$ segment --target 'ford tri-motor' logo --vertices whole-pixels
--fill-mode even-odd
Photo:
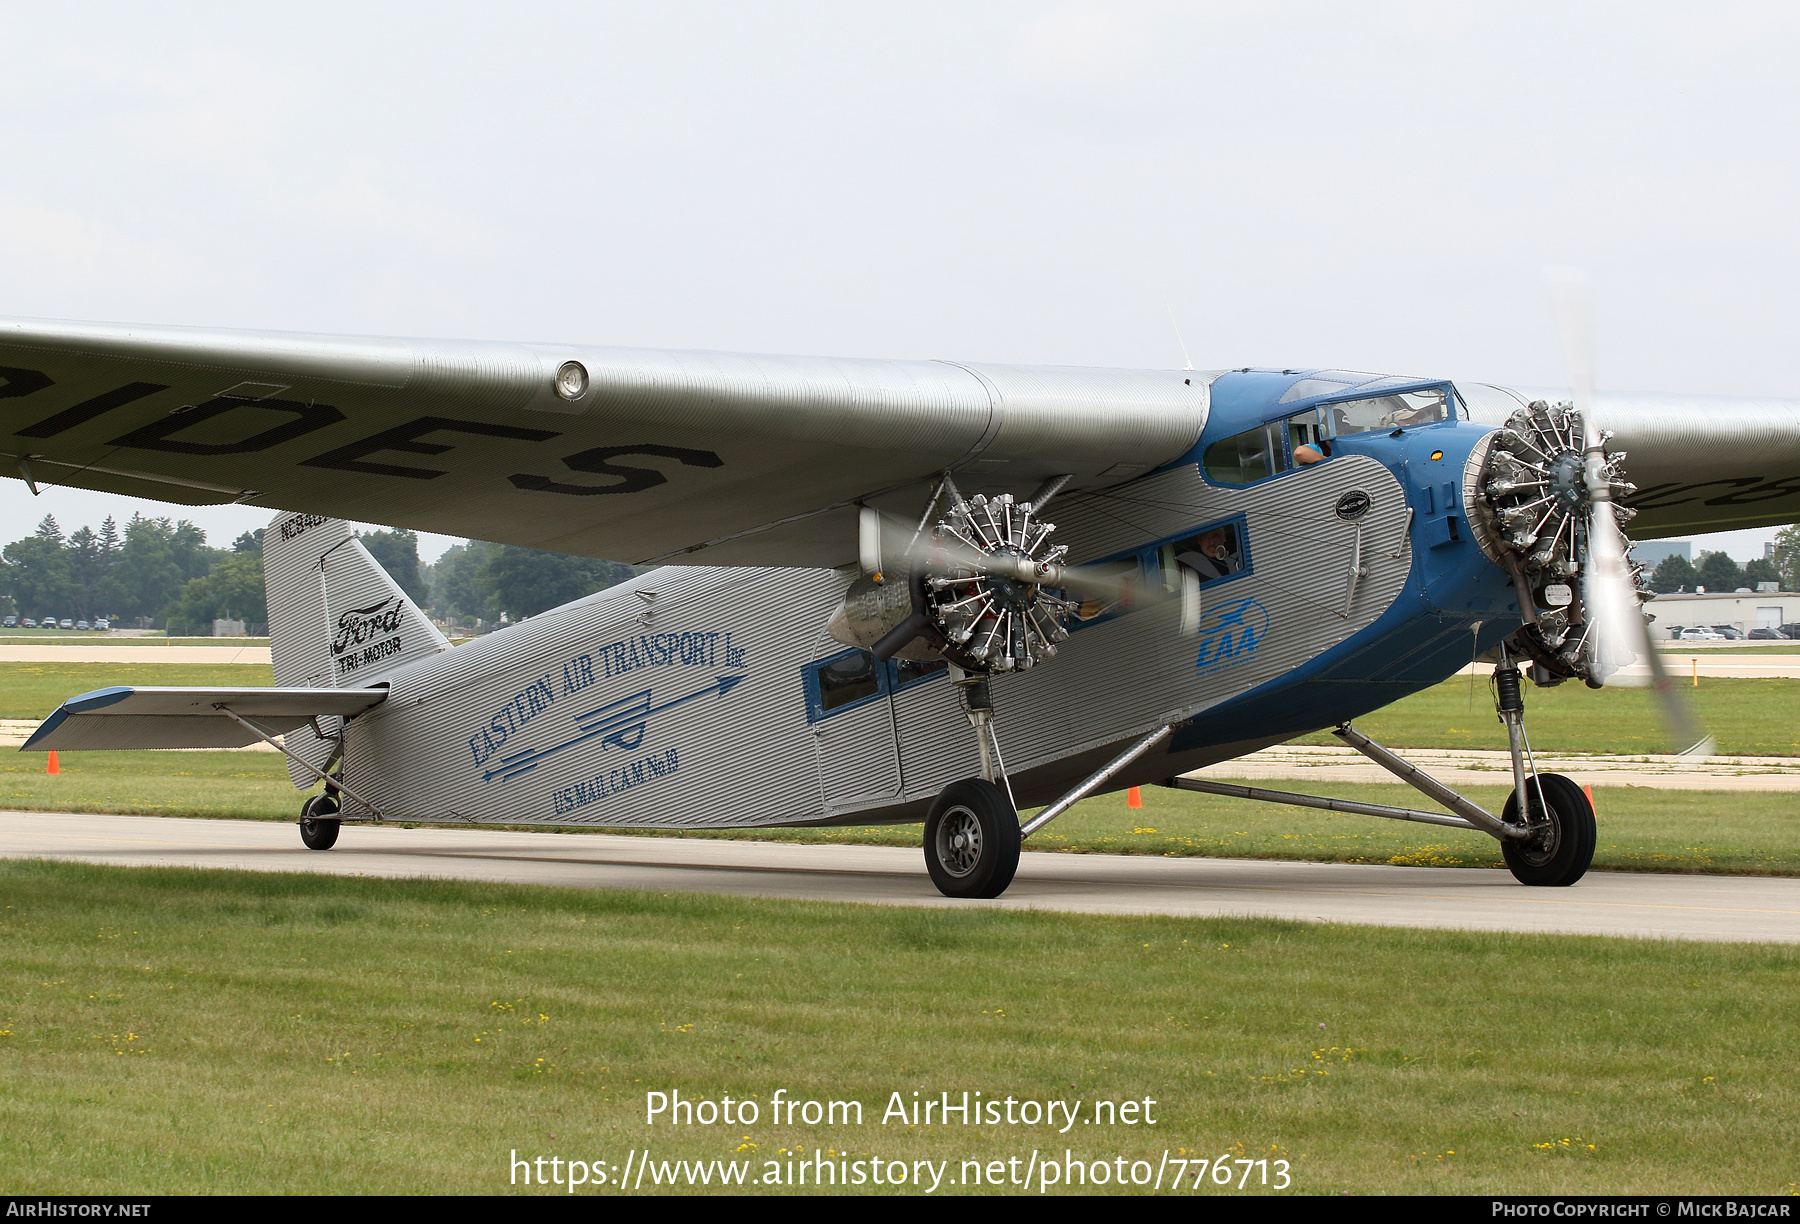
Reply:
[[[342,655],[346,651],[380,636],[397,632],[402,619],[403,605],[398,598],[391,598],[378,604],[364,608],[345,610],[338,619],[332,649],[333,656]]]
[[[1368,494],[1360,490],[1352,490],[1343,494],[1336,502],[1335,513],[1340,520],[1347,522],[1354,522],[1365,516],[1371,505],[1371,499]]]

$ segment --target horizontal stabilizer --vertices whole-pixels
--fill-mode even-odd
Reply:
[[[304,726],[311,718],[328,716],[353,717],[385,701],[386,689],[113,687],[82,694],[63,703],[21,747],[21,751],[115,750],[242,747],[260,741],[254,733],[224,713],[228,709],[273,736]]]

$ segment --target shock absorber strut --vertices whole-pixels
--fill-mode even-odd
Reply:
[[[1519,667],[1502,642],[1500,649],[1501,657],[1494,674],[1497,713],[1507,729],[1517,801],[1517,809],[1528,828],[1545,820],[1547,811],[1524,723],[1524,706]],[[1534,806],[1528,800],[1527,779],[1537,792],[1538,804]]]

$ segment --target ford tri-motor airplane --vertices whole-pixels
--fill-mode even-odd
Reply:
[[[1800,519],[1800,403],[1682,397],[1547,395],[1469,382],[1315,369],[1108,370],[385,339],[18,320],[0,322],[0,426],[18,479],[197,504],[243,503],[278,510],[264,542],[275,686],[268,689],[110,688],[70,699],[28,740],[26,750],[226,747],[279,738],[297,788],[328,784],[301,812],[305,845],[327,850],[346,821],[385,820],[702,829],[920,821],[930,877],[949,896],[997,897],[1011,881],[1023,841],[1087,793],[1153,783],[1463,828],[1494,836],[1524,884],[1570,885],[1594,851],[1594,813],[1572,781],[1531,767],[1519,681],[1600,683],[1649,649],[1620,523],[1642,538]],[[346,523],[364,521],[656,566],[629,581],[454,648],[368,555]],[[1515,792],[1497,816],[1444,788],[1349,725],[1356,717],[1450,677],[1477,655],[1495,660],[1497,704],[1513,744]],[[1182,775],[1325,727],[1434,798],[1454,815],[1228,786]]]

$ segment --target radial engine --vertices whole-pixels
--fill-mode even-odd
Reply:
[[[1510,573],[1525,624],[1510,642],[1534,663],[1533,677],[1542,685],[1577,677],[1596,687],[1605,679],[1583,604],[1582,585],[1588,570],[1595,505],[1584,478],[1583,421],[1572,404],[1537,401],[1516,412],[1472,451],[1464,476],[1464,499],[1472,529],[1484,553]],[[1615,500],[1636,488],[1622,477],[1623,452],[1603,452],[1603,471],[1615,499],[1606,506],[1619,523],[1620,535],[1636,512]],[[1626,558],[1635,584],[1642,567]],[[1602,445],[1614,435],[1607,431],[1600,433]]]

